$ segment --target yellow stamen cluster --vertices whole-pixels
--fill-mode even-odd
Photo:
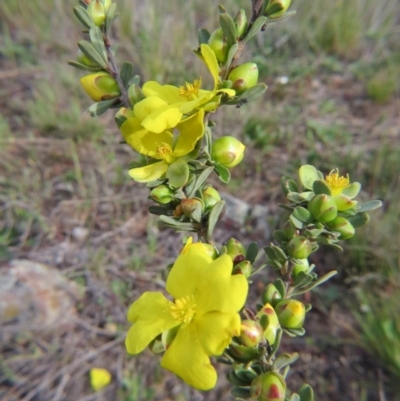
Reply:
[[[196,304],[193,296],[188,296],[176,300],[170,307],[170,312],[172,316],[176,319],[180,321],[184,324],[190,323],[193,318],[195,314]]]
[[[157,147],[156,152],[159,156],[165,159],[166,158],[170,155],[172,154],[172,150],[169,144],[165,143],[162,143],[161,145]]]
[[[190,100],[193,100],[197,98],[202,83],[201,78],[194,80],[193,84],[191,83],[186,82],[185,85],[179,87],[179,95],[183,97],[185,97]]]
[[[335,169],[330,172],[328,176],[325,177],[325,181],[328,186],[329,186],[331,190],[333,195],[335,195],[339,194],[346,188],[350,185],[350,180],[348,174],[346,177],[342,176],[339,176],[339,172],[338,169]]]

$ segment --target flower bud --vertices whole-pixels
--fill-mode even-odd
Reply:
[[[80,80],[82,86],[85,91],[93,101],[98,102],[104,100],[108,100],[120,96],[120,90],[117,81],[113,78],[106,72],[98,72],[83,76]]]
[[[337,210],[340,211],[344,211],[349,209],[357,205],[358,201],[354,201],[349,197],[345,195],[341,194],[332,197],[337,207]]]
[[[138,85],[134,84],[133,84],[129,86],[128,91],[128,96],[133,106],[140,101],[144,99],[144,95],[141,89]]]
[[[304,322],[305,316],[305,309],[304,304],[297,300],[293,299],[285,299],[277,304],[275,308],[279,321],[282,327],[290,329],[294,329],[301,328]]]
[[[354,234],[355,233],[355,229],[352,225],[346,218],[339,216],[336,217],[336,218],[328,223],[327,224],[329,228],[333,231],[340,233],[339,239],[344,240],[351,238]]]
[[[204,211],[204,204],[202,200],[198,198],[190,198],[188,199],[182,199],[181,201],[181,205],[183,214],[187,217],[191,217],[191,216],[195,211],[199,211],[200,213]]]
[[[236,96],[240,95],[257,84],[258,78],[258,66],[254,63],[245,63],[234,68],[230,73],[228,77],[229,80],[232,81],[232,87],[236,92]]]
[[[294,238],[288,243],[287,247],[287,251],[290,257],[297,259],[304,259],[308,257],[311,253],[312,252],[311,243],[306,237],[302,236],[298,236]]]
[[[289,7],[291,3],[291,0],[271,0],[266,10],[265,15],[269,17],[270,19],[274,19],[280,17],[286,12]],[[277,4],[278,5],[280,6],[280,10],[276,12],[277,8]]]
[[[231,238],[226,242],[227,253],[234,261],[237,256],[241,255],[244,257],[246,253],[246,250],[244,246],[237,240],[233,238]]]
[[[250,261],[246,260],[242,260],[242,261],[236,264],[235,265],[232,272],[233,275],[238,274],[242,274],[247,278],[249,278],[251,276],[252,270],[252,265]]]
[[[282,299],[282,297],[280,293],[274,284],[270,283],[265,288],[262,298],[263,303],[265,304],[267,303],[272,305],[273,306]]]
[[[284,378],[276,372],[271,371],[258,376],[252,381],[250,389],[251,395],[255,400],[260,401],[284,401],[286,392],[286,384]]]
[[[319,194],[312,198],[308,205],[308,209],[317,221],[324,223],[328,222],[334,219],[337,215],[337,208],[336,204],[334,200],[331,196],[324,194]]]
[[[115,115],[114,118],[117,125],[120,128],[125,121],[129,118],[134,116],[133,110],[122,107],[118,111]]]
[[[260,323],[264,330],[263,336],[268,342],[271,346],[275,343],[277,331],[280,327],[279,320],[277,315],[273,307],[268,303],[263,306],[263,308],[257,313],[256,317],[260,319]]]
[[[214,161],[225,167],[230,168],[234,167],[240,163],[244,156],[245,146],[239,141],[235,138],[231,136],[225,136],[218,139],[213,143],[211,156]]]
[[[165,185],[159,185],[151,190],[150,195],[149,195],[151,199],[161,204],[167,204],[172,201],[173,198],[174,200],[174,193],[170,188]]]
[[[304,258],[306,259],[299,259],[293,266],[293,276],[295,277],[301,272],[308,273],[310,267],[308,259]]]
[[[247,15],[246,14],[244,9],[240,9],[236,15],[234,19],[238,36],[241,37],[244,33],[248,25]]]
[[[247,347],[255,347],[262,341],[263,337],[263,327],[257,322],[253,320],[247,319],[242,321],[241,326],[241,330],[239,339],[241,343]]]
[[[221,201],[221,198],[217,190],[210,186],[208,187],[202,191],[203,199],[205,205],[205,209],[207,210],[212,208],[217,202]]]
[[[87,11],[89,15],[93,21],[95,25],[100,27],[104,24],[106,17],[106,11],[105,7],[101,1],[99,0],[92,0],[88,6]]]
[[[210,36],[208,44],[215,54],[216,57],[218,62],[224,64],[227,59],[229,48],[225,38],[223,32],[222,28],[218,28]]]
[[[296,231],[294,227],[290,221],[288,221],[290,220],[286,221],[283,227],[283,231],[285,235],[285,237],[289,240],[295,235]]]

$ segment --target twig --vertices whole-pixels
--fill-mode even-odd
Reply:
[[[57,389],[52,401],[58,401],[61,399],[63,391],[70,378],[70,376],[71,375],[67,374],[63,376],[61,381],[57,388]]]

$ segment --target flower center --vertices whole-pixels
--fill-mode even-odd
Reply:
[[[171,156],[173,152],[169,144],[163,142],[162,144],[157,147],[156,152],[158,155],[160,157],[168,162],[170,162],[172,161],[172,157]]]
[[[329,186],[332,192],[332,195],[336,195],[339,194],[346,188],[350,185],[350,181],[349,176],[345,177],[343,176],[339,176],[339,174],[338,169],[333,169],[325,179],[326,184]]]
[[[189,100],[193,100],[197,98],[202,83],[201,78],[194,80],[193,84],[191,83],[186,82],[185,85],[179,87],[179,95],[183,97],[185,97]]]
[[[185,325],[191,322],[195,314],[196,306],[193,295],[177,299],[175,301],[170,307],[170,312],[172,316],[176,319],[180,321]]]

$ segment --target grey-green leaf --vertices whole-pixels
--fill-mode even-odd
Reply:
[[[331,190],[324,180],[317,180],[313,182],[313,190],[316,195],[321,194],[331,195]]]
[[[253,263],[255,260],[258,254],[259,248],[257,243],[255,242],[251,242],[246,251],[246,260],[250,261],[250,263]]]
[[[117,101],[115,100],[117,99],[111,99],[92,104],[88,109],[88,111],[92,117],[96,117],[101,115],[104,113],[113,106],[114,106]]]
[[[307,384],[304,384],[301,388],[299,392],[300,397],[300,401],[314,401],[314,394],[313,390],[311,386]]]
[[[232,45],[237,42],[236,41],[237,35],[238,37],[236,26],[233,20],[229,14],[225,13],[221,13],[219,17],[220,24],[224,34],[227,40],[228,45]]]
[[[102,68],[100,67],[87,66],[83,64],[73,61],[68,61],[68,64],[78,69],[84,70],[85,71],[96,72],[102,70]]]
[[[293,352],[295,353],[284,353],[279,355],[276,359],[273,364],[273,369],[275,370],[279,370],[283,368],[288,365],[292,364],[293,363],[298,359],[299,355],[297,352]]]
[[[103,34],[100,29],[99,27],[95,26],[96,27],[92,27],[89,31],[89,34],[92,44],[96,50],[100,55],[105,63],[107,64],[107,55],[105,47],[103,38]]]
[[[361,212],[363,213],[357,213],[356,215],[347,217],[347,220],[352,224],[354,228],[357,228],[363,226],[368,223],[370,219],[369,215],[365,212]]]
[[[201,28],[198,33],[198,37],[199,45],[203,44],[207,44],[211,35],[210,33],[207,29],[203,28]]]
[[[128,89],[129,86],[133,77],[133,66],[130,62],[126,62],[126,60],[122,65],[120,71],[120,76],[123,84],[126,89]]]
[[[207,229],[207,239],[211,240],[213,232],[216,225],[219,220],[225,209],[225,201],[222,200],[218,202],[213,206],[209,215]]]
[[[258,33],[266,23],[268,19],[266,18],[268,17],[261,16],[256,19],[256,20],[253,24],[250,30],[244,39],[245,43],[246,42],[248,41]]]
[[[78,42],[78,46],[82,53],[86,55],[89,59],[96,63],[100,66],[105,70],[107,69],[107,64],[104,60],[102,56],[99,54],[91,43],[84,40],[82,40]]]
[[[382,206],[382,202],[379,200],[373,200],[360,205],[359,206],[358,213],[370,211],[374,210],[381,207]]]
[[[75,15],[78,19],[85,27],[89,29],[95,26],[93,21],[89,15],[86,9],[85,9],[81,6],[77,6],[73,8],[73,11]]]

